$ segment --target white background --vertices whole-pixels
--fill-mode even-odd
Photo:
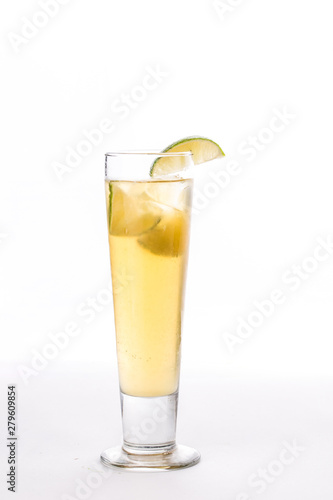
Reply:
[[[244,491],[250,498],[319,500],[332,497],[332,408],[333,254],[317,264],[311,259],[319,240],[332,237],[332,61],[331,2],[242,0],[226,0],[217,7],[212,0],[64,1],[52,18],[40,16],[40,2],[18,0],[1,4],[2,64],[1,91],[0,278],[2,387],[1,392],[1,486],[7,499],[6,484],[6,383],[16,383],[18,392],[19,456],[17,498],[27,500],[75,498],[76,479],[84,480],[91,469],[96,469],[99,452],[121,439],[112,304],[104,305],[89,324],[77,313],[79,307],[108,287],[110,274],[106,231],[103,183],[104,154],[105,150],[163,148],[176,139],[191,135],[205,135],[220,143],[227,156],[220,164],[198,168],[197,197],[201,192],[201,207],[193,217],[184,332],[179,440],[197,446],[204,456],[200,466],[175,474],[135,475],[116,471],[91,493],[91,498],[181,498],[233,500]],[[249,476],[278,457],[285,441],[296,440],[306,450],[259,494],[247,484]],[[18,366],[32,367],[33,356],[50,342],[49,333],[63,332],[68,322],[76,322],[81,332],[38,372],[22,379]],[[254,301],[266,301],[274,289],[280,289],[285,300],[247,336],[230,348],[225,333],[236,335],[240,317],[245,320],[256,308]],[[104,119],[113,121],[113,130],[84,157],[79,158],[77,166],[57,175],[55,164],[65,164],[68,148],[77,148],[86,131],[98,128]],[[232,161],[237,161],[237,172],[224,187],[212,186],[211,172],[222,176]],[[304,265],[307,270],[294,291],[284,278],[294,265]],[[289,116],[277,131],[266,132],[277,112]],[[26,19],[46,24],[21,39]],[[141,90],[152,70],[159,73],[152,90]],[[245,143],[259,137],[259,150],[245,154]],[[132,105],[121,112],[118,104],[129,93]]]

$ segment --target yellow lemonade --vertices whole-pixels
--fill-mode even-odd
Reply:
[[[178,388],[180,363],[180,351],[185,279],[187,265],[192,191],[192,181],[188,179],[173,179],[142,182],[126,181],[106,181],[107,214],[113,291],[118,363],[121,392],[133,396],[153,397],[173,394]]]

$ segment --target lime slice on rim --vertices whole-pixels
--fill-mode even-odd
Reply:
[[[195,165],[210,161],[225,156],[223,151],[217,143],[207,138],[196,136],[188,137],[175,142],[163,150],[163,153],[168,152],[172,153],[183,152],[191,152],[193,161]],[[150,170],[150,176],[155,177],[171,174],[182,170],[184,167],[179,157],[171,157],[161,157],[156,159]]]

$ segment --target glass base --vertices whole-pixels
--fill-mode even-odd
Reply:
[[[195,449],[181,445],[175,445],[173,448],[166,452],[162,453],[141,454],[130,453],[120,446],[108,449],[101,454],[101,460],[103,464],[109,467],[113,466],[131,470],[162,471],[182,469],[196,465],[200,460],[200,454]]]
[[[176,444],[176,429],[178,396],[177,392],[166,396],[144,397],[130,396],[120,392],[123,429],[123,445],[109,449],[103,452],[101,456],[102,463],[107,466],[114,466],[134,470],[156,471],[181,469],[192,466],[198,463],[200,459],[200,454],[192,448]]]

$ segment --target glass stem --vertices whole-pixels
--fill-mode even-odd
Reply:
[[[121,405],[123,429],[123,449],[129,453],[140,454],[145,454],[166,453],[174,449],[176,444],[176,431],[178,396],[178,392],[166,396],[152,397],[144,397],[130,396],[120,392],[121,396]]]

